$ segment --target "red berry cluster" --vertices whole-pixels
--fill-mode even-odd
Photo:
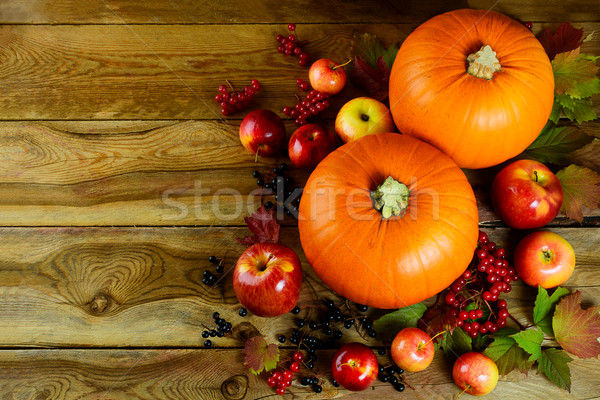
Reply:
[[[509,316],[506,301],[498,298],[501,293],[508,293],[512,289],[510,283],[518,279],[515,269],[507,263],[505,250],[489,240],[487,234],[480,231],[474,261],[469,268],[447,290],[444,300],[451,308],[450,312],[457,320],[457,325],[474,338],[481,333],[494,332],[499,328],[506,326],[506,320]]]
[[[279,34],[275,37],[279,45],[277,49],[279,53],[282,53],[289,56],[294,55],[299,57],[299,65],[304,67],[309,65],[311,60],[310,55],[303,50],[301,46],[307,43],[305,42],[299,42],[296,35],[292,33],[286,36]],[[296,28],[295,24],[291,23],[288,25],[288,29],[290,32],[294,32]]]
[[[304,357],[303,353],[299,351],[296,351],[293,356],[292,360],[288,366],[290,367],[282,372],[278,371],[273,372],[267,379],[267,384],[271,387],[276,387],[276,393],[279,395],[283,395],[288,387],[291,386],[293,375],[296,371],[297,373],[300,369],[300,363],[303,361]]]
[[[219,93],[215,96],[215,101],[221,105],[221,112],[225,117],[248,107],[261,88],[260,84],[257,79],[253,79],[250,85],[248,85],[242,90],[235,90],[231,84],[227,82],[231,90],[229,93],[227,86],[223,85],[219,85],[218,90]]]
[[[286,115],[294,119],[297,127],[305,125],[308,121],[310,119],[315,117],[325,110],[330,106],[328,94],[311,89],[303,100],[299,96],[297,102],[293,107],[289,106],[283,107],[282,112]],[[309,84],[301,79],[297,79],[297,84],[301,90],[306,91],[310,88]]]

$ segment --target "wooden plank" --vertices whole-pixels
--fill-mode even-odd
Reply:
[[[163,398],[192,400],[197,399],[261,399],[275,396],[275,390],[267,386],[264,375],[254,376],[242,365],[243,359],[240,349],[190,350],[75,350],[0,350],[0,361],[4,367],[0,373],[0,393],[11,394],[14,398],[43,399],[102,399],[106,398],[135,399]],[[397,399],[399,395],[404,399],[445,399],[460,393],[451,376],[451,366],[438,352],[429,368],[422,372],[405,374],[405,379],[415,390],[408,388],[401,395],[389,384],[378,381],[368,390],[356,393],[331,386],[330,363],[335,350],[318,350],[315,372],[322,372],[323,393],[317,394],[299,383],[301,377],[310,375],[306,367],[296,374],[287,395],[297,399],[345,398],[350,399]],[[501,378],[495,390],[485,397],[492,400],[514,400],[528,398],[591,399],[600,392],[600,364],[595,360],[576,360],[569,363],[572,376],[572,393],[558,388],[542,375],[532,372],[528,376],[514,372]],[[381,364],[389,364],[388,355],[378,357]],[[281,359],[289,358],[290,350],[282,352]]]
[[[148,346],[202,347],[201,331],[206,327],[213,327],[211,316],[215,310],[233,324],[233,336],[213,339],[217,346],[239,346],[249,332],[259,332],[274,340],[280,334],[289,335],[297,317],[289,314],[276,318],[241,317],[236,313],[240,306],[231,287],[232,266],[244,247],[236,243],[235,238],[248,234],[247,229],[235,228],[1,228],[0,233],[3,250],[0,255],[0,346],[62,346],[141,347]],[[585,304],[597,304],[600,293],[600,255],[597,250],[600,246],[600,228],[555,228],[574,245],[578,261],[575,273],[565,286],[582,291]],[[291,247],[302,258],[305,280],[299,302],[302,311],[300,317],[317,318],[319,297],[332,298],[341,303],[315,275],[304,256],[296,228],[282,228],[282,243]],[[530,324],[535,290],[517,282],[507,297],[511,313],[525,324]],[[207,260],[210,255],[222,256],[227,254],[223,284],[210,289],[201,283],[203,272],[206,268],[214,271]],[[488,230],[492,239],[510,250],[524,233],[502,228]],[[356,330],[343,330],[345,340],[363,340]],[[382,314],[381,310],[369,310],[373,319]],[[364,340],[368,343],[377,344],[375,340]]]
[[[374,22],[393,23],[422,21],[440,13],[459,8],[469,8],[492,9],[523,20],[544,21],[586,21],[597,20],[600,10],[598,2],[591,0],[578,1],[576,5],[564,2],[535,0],[524,3],[516,0],[506,0],[499,2],[491,0],[447,1],[410,1],[397,4],[383,1],[373,1],[368,3],[335,1],[311,3],[309,9],[305,2],[291,2],[283,3],[273,0],[243,3],[232,1],[209,2],[200,4],[191,0],[174,2],[154,0],[141,2],[130,0],[37,0],[31,1],[5,0],[0,5],[0,23],[39,24],[120,24],[127,23],[148,24],[265,23],[287,24],[288,22],[305,23]]]
[[[281,25],[126,25],[80,25],[76,26],[20,25],[0,26],[0,58],[3,64],[0,74],[3,89],[0,96],[0,120],[76,119],[221,119],[220,110],[213,100],[219,85],[229,78],[236,87],[242,87],[256,77],[264,87],[253,107],[280,110],[283,106],[295,103],[296,78],[307,78],[307,69],[297,66],[296,59],[277,54],[274,37],[281,31]],[[415,28],[416,24],[328,24],[305,26],[299,33],[301,40],[311,41],[304,48],[316,58],[327,57],[340,61],[350,58],[353,34],[363,32],[377,34],[387,45],[402,40]],[[349,85],[332,100],[332,110],[336,110],[349,99],[363,93]],[[586,46],[588,52],[600,55],[600,38],[597,34]],[[588,32],[600,30],[599,23],[575,24]]]
[[[61,226],[164,225],[244,225],[243,218],[258,208],[261,193],[251,173],[254,169],[265,173],[282,162],[290,162],[285,158],[261,158],[255,164],[254,156],[241,145],[238,134],[239,121],[220,122],[214,121],[32,121],[28,122],[0,122],[0,185],[3,195],[0,199],[0,226],[33,226],[38,225]],[[491,179],[500,170],[500,166],[489,169],[465,172],[476,189],[482,223],[498,224],[499,220],[491,208],[488,192]],[[308,171],[291,170],[288,174],[301,189],[309,175]],[[589,123],[588,130],[599,130],[600,124]],[[563,217],[559,217],[553,224],[569,224]],[[285,218],[283,224],[295,224],[294,218]],[[294,131],[293,124],[287,123],[288,135]],[[600,216],[600,211],[585,214],[591,217]],[[274,200],[272,193],[264,200]]]

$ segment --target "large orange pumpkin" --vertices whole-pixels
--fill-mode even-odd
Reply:
[[[409,35],[402,44],[391,70],[389,90],[390,107],[395,124],[401,132],[424,140],[451,156],[458,165],[465,168],[482,168],[498,164],[520,153],[535,140],[548,120],[553,105],[554,79],[551,64],[542,46],[532,33],[519,22],[493,11],[462,9],[439,15],[425,22]]]
[[[339,294],[357,303],[387,309],[415,304],[440,292],[464,272],[472,258],[478,236],[478,212],[473,191],[461,169],[447,156],[432,146],[414,138],[393,133],[366,136],[354,142],[347,143],[328,155],[315,169],[308,180],[302,196],[298,223],[301,243],[308,260],[321,280]]]

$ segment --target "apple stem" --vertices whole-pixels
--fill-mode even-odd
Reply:
[[[463,394],[469,390],[471,386],[467,384],[465,388],[457,397],[457,399]]]
[[[539,177],[538,179],[538,174],[536,170],[533,171],[535,181],[537,184]]]
[[[351,59],[348,60],[344,63],[333,67],[330,69],[334,70],[338,68],[343,67],[348,64],[353,60]]]
[[[417,350],[422,350],[422,348],[439,336],[447,332],[446,331],[446,330],[439,332],[432,337],[426,342],[420,342],[417,347]]]
[[[337,367],[345,366],[346,365],[354,367],[357,364],[353,362],[345,362],[347,363],[338,364]]]
[[[255,155],[255,161],[253,162],[257,163],[258,161],[258,155],[259,149],[258,147]]]

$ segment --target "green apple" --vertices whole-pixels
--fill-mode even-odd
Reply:
[[[345,143],[355,140],[367,135],[388,132],[393,132],[395,128],[392,117],[389,110],[386,105],[373,98],[365,97],[358,97],[344,104],[337,115],[335,123],[335,130],[337,134],[342,140]]]

